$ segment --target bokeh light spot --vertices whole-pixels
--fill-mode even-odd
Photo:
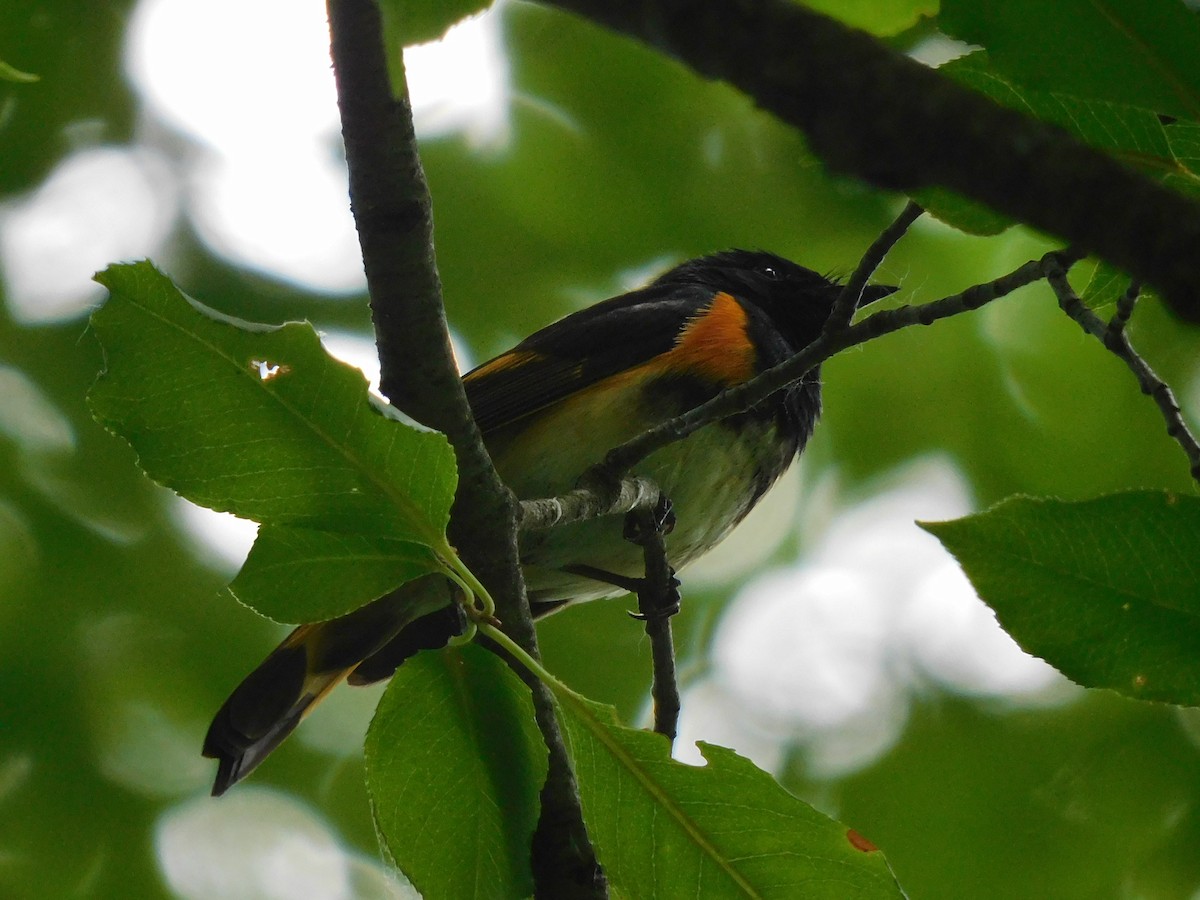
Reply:
[[[129,78],[146,103],[147,114],[196,142],[194,150],[183,155],[188,213],[201,239],[215,252],[238,265],[316,291],[337,294],[359,293],[364,284],[357,237],[349,208],[347,176],[341,148],[335,88],[329,61],[327,23],[323,5],[279,0],[219,0],[201,4],[188,0],[141,0],[130,24],[126,63]],[[475,147],[499,147],[508,139],[508,78],[498,11],[494,10],[459,24],[439,42],[407,49],[405,57],[417,131],[423,138],[461,132]]]
[[[721,718],[734,746],[762,764],[780,752],[763,749],[772,737],[780,746],[802,746],[810,774],[831,779],[856,770],[880,758],[902,734],[912,697],[934,683],[948,691],[1030,705],[1058,704],[1077,695],[1050,666],[1024,653],[1000,627],[938,542],[915,525],[913,520],[954,518],[966,514],[971,506],[960,474],[945,460],[928,460],[908,466],[894,477],[892,487],[837,515],[809,554],[792,567],[775,570],[747,583],[718,625],[713,644],[711,674],[689,690],[680,732],[686,739]]]
[[[369,884],[375,896],[410,897],[399,884],[379,877],[369,878],[360,870],[373,864],[347,853],[329,826],[304,805],[281,793],[244,785],[219,800],[205,797],[189,801],[167,811],[158,822],[154,843],[159,865],[172,892],[186,900],[293,900],[352,900],[361,896],[355,888]]]
[[[25,197],[0,206],[0,271],[5,279],[10,315],[21,324],[40,324],[71,318],[86,312],[103,294],[103,289],[91,280],[93,274],[113,261],[140,258],[156,254],[173,226],[177,209],[176,195],[167,165],[156,152],[143,148],[97,147],[76,152],[62,160],[38,188]]]

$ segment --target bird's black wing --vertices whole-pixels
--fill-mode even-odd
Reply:
[[[684,326],[710,303],[714,292],[701,286],[656,285],[607,300],[568,316],[536,332],[514,348],[469,372],[463,379],[467,397],[480,428],[485,434],[547,407],[610,376],[635,367],[671,350]]]

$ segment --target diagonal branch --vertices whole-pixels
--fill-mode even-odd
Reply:
[[[1157,287],[1179,315],[1200,322],[1200,206],[1050,125],[1009,110],[898,53],[872,37],[787,0],[546,0],[656,47],[709,78],[727,81],[785,122],[802,129],[814,151],[834,170],[853,174],[877,186],[909,193],[929,186],[943,186],[1081,246]]]
[[[823,334],[832,334],[843,330],[849,326],[869,279],[892,248],[925,211],[918,205],[910,200],[892,223],[880,234],[863,255],[838,297],[823,330]]]
[[[1125,330],[1125,325],[1132,312],[1138,294],[1136,283],[1119,300],[1117,312],[1108,324],[1083,302],[1068,281],[1065,268],[1056,256],[1052,255],[1045,260],[1046,276],[1064,312],[1087,332],[1098,339],[1107,349],[1124,362],[1134,375],[1142,392],[1154,400],[1167,426],[1167,434],[1180,445],[1188,459],[1192,477],[1200,482],[1200,445],[1184,421],[1181,409],[1169,385],[1158,376],[1132,345]]]

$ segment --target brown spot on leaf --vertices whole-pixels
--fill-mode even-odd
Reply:
[[[848,829],[846,833],[847,838],[853,847],[863,852],[876,852],[879,848],[872,842],[854,829]]]

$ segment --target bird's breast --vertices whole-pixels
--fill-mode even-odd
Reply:
[[[781,434],[774,416],[746,414],[704,427],[683,440],[658,450],[634,468],[635,473],[652,479],[672,502],[677,524],[666,540],[670,562],[678,570],[719,543],[786,469],[797,452],[796,439]],[[501,476],[522,500],[567,493],[586,469],[601,460],[605,452],[704,399],[695,385],[648,382],[622,374],[562,401],[542,413],[489,435],[488,445]],[[562,571],[567,566],[586,565],[627,577],[642,576],[642,551],[622,538],[623,517],[610,517],[521,534],[521,553],[531,600],[536,602],[575,601],[618,595],[621,590]]]

